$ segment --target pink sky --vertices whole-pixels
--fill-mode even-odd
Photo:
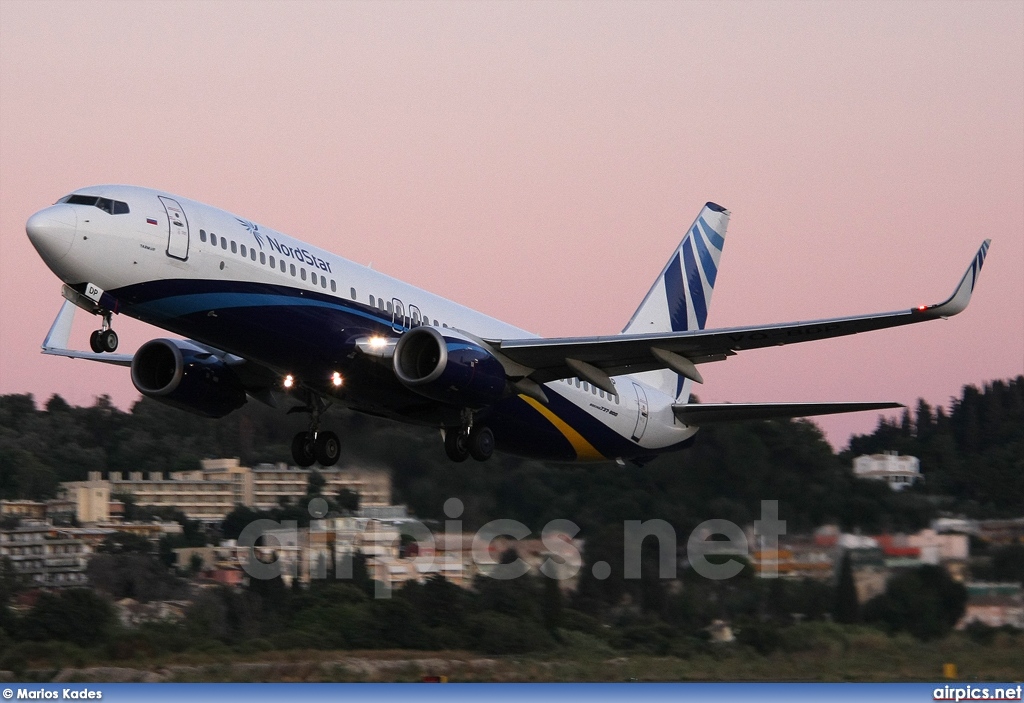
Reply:
[[[32,250],[23,229],[29,215],[80,186],[113,182],[151,186],[216,205],[546,336],[614,333],[621,329],[704,201],[715,200],[734,213],[708,324],[717,327],[885,311],[944,300],[986,236],[993,246],[970,309],[950,320],[836,340],[747,353],[702,368],[704,401],[889,400],[946,404],[963,386],[1024,373],[1024,4],[1017,2],[627,3],[3,2],[0,9],[0,393],[31,392],[41,401],[55,392],[80,405],[105,392],[126,409],[137,397],[126,369],[44,357],[37,350],[61,302],[60,283]],[[876,426],[876,414],[818,420],[835,446]],[[119,317],[122,350],[129,351],[161,331]],[[95,322],[80,313],[73,340],[83,349]]]

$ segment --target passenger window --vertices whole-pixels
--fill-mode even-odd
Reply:
[[[281,272],[287,272],[286,270],[287,266],[285,260],[281,259],[283,260],[280,260],[280,268]],[[293,276],[294,274],[294,265],[293,268]]]
[[[211,232],[210,235],[211,244],[214,246],[217,246],[217,238],[215,234]]]
[[[332,278],[330,282],[332,292],[336,292],[337,288],[336,283]],[[355,299],[355,298],[354,288],[353,291],[352,298]]]
[[[243,244],[241,245],[240,246],[240,253],[243,258],[247,256],[247,247]]]
[[[236,243],[233,239],[230,244],[230,249],[233,254],[237,253],[237,247]]]
[[[269,264],[271,268],[276,268],[276,262],[275,258],[272,254],[269,259]]]
[[[200,229],[200,240],[205,243],[207,240],[207,236],[205,230]]]
[[[310,275],[310,280],[313,286],[317,285],[317,278],[316,274],[311,272]],[[305,271],[306,270],[302,269],[301,274],[304,281],[305,279]]]
[[[369,297],[369,302],[371,307],[375,307],[376,306],[375,297],[371,294]]]
[[[325,289],[326,289],[327,285],[327,281],[326,277],[321,276],[320,279],[321,287]]]
[[[393,314],[393,307],[391,302],[387,302],[386,305],[386,309],[389,314]]]
[[[350,289],[350,297],[354,300],[358,299],[357,298],[357,293],[356,289],[353,287],[351,288]],[[332,279],[332,291],[333,289],[334,282]]]
[[[227,250],[227,248],[228,240],[222,236],[221,241],[221,246],[222,250]]]
[[[260,252],[259,256],[260,264],[266,264],[266,257],[265,253],[261,252]],[[271,262],[271,265],[273,265],[273,262]]]
[[[250,249],[250,256],[251,260],[255,262],[257,258],[256,254],[257,254],[256,250],[251,248]]]

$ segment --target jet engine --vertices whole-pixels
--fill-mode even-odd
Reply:
[[[392,365],[398,378],[410,389],[429,398],[460,407],[479,408],[492,404],[505,395],[506,377],[503,365],[492,353],[478,343],[450,329],[439,330],[435,327],[424,326],[407,331],[396,344]]]
[[[134,355],[131,366],[131,377],[134,385],[142,394],[158,401],[192,413],[212,418],[221,418],[246,403],[246,394],[238,378],[228,365],[208,351],[180,340],[156,339],[145,343]]]

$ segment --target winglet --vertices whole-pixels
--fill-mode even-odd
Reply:
[[[968,306],[971,296],[990,246],[990,239],[985,239],[953,294],[945,301],[936,305],[919,307],[914,310],[932,317],[948,317],[960,313]]]

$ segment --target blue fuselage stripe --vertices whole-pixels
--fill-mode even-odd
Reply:
[[[429,402],[393,378],[386,385],[377,373],[364,374],[371,362],[355,352],[355,340],[369,333],[392,333],[392,317],[364,304],[324,294],[259,283],[232,281],[166,280],[140,284],[110,292],[123,302],[123,312],[196,340],[275,368],[290,368],[301,378],[328,378],[334,370],[346,376],[345,388],[356,405],[388,406],[395,415],[402,416],[406,406],[414,410],[417,422],[446,422],[444,412],[453,412],[457,424],[458,411],[439,407],[434,415],[421,413]],[[481,412],[481,419],[491,425],[501,449],[523,455],[568,462],[576,458],[574,449],[565,437],[530,405],[517,396],[509,396]],[[553,383],[547,386],[551,409],[607,458],[645,456],[663,451],[646,449],[623,436],[562,394]],[[674,261],[675,274],[667,277],[666,286],[678,296],[676,310],[685,329],[685,297],[678,255]],[[627,401],[618,412],[637,412]]]

